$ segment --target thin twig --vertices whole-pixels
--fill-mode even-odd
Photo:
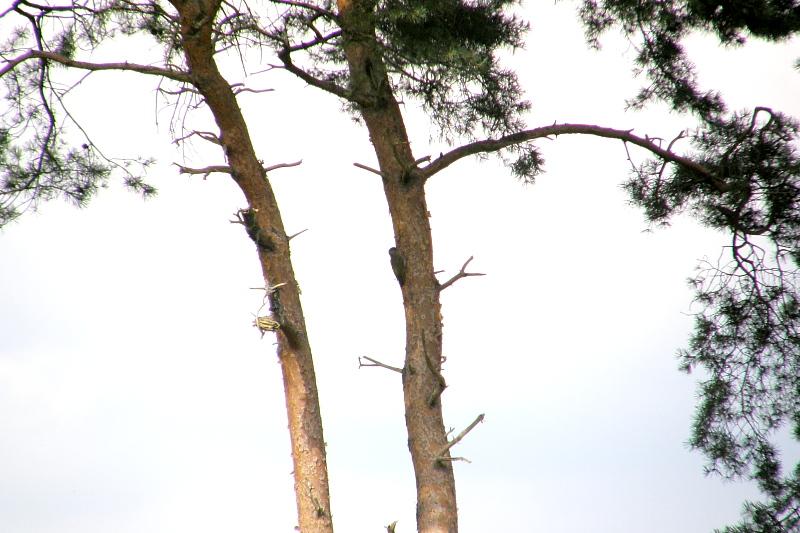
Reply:
[[[362,357],[358,357],[359,368],[366,367],[379,367],[394,371],[402,374],[403,370],[402,368],[391,366],[383,363],[372,358],[367,356],[363,356],[363,358],[371,363],[362,363]]]
[[[303,233],[309,230],[307,228],[289,236],[287,236],[287,240],[289,241]]]
[[[218,136],[210,132],[202,131],[192,131],[192,132],[184,136],[177,138],[173,141],[174,144],[178,144],[181,142],[186,140],[195,135],[206,141],[210,142],[214,144],[221,145],[221,141]]]
[[[257,94],[261,93],[272,92],[276,90],[272,88],[262,89],[242,88],[238,88],[233,90],[234,94],[237,96],[243,93],[255,93]]]
[[[470,256],[468,260],[464,263],[459,272],[439,287],[440,292],[453,284],[460,279],[465,277],[476,276],[483,276],[487,274],[481,273],[466,272],[465,270],[469,263],[473,260],[474,256]]]

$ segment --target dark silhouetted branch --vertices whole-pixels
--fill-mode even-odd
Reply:
[[[551,136],[574,134],[589,135],[621,140],[642,147],[657,156],[665,160],[682,166],[698,174],[707,180],[720,192],[728,191],[730,186],[719,178],[707,168],[694,160],[677,154],[661,146],[649,138],[634,135],[631,130],[621,130],[593,125],[564,123],[547,126],[519,132],[495,139],[487,139],[470,143],[447,152],[420,170],[422,177],[427,179],[460,159],[475,154],[495,152],[513,145]]]

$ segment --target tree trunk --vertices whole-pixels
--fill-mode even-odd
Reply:
[[[406,353],[403,371],[403,386],[408,440],[417,484],[417,525],[419,533],[457,533],[457,512],[454,475],[448,452],[444,450],[447,444],[440,397],[445,385],[441,373],[442,351],[442,330],[439,295],[439,284],[434,274],[432,241],[423,180],[417,171],[401,112],[392,92],[376,39],[372,13],[374,2],[354,0],[338,0],[340,23],[343,31],[344,49],[350,72],[351,90],[366,124],[378,159],[393,225],[397,251],[405,265],[405,275],[400,279],[406,322]]]
[[[273,318],[281,325],[277,331],[278,353],[283,375],[294,466],[295,490],[298,510],[299,530],[304,533],[333,533],[325,447],[314,367],[296,280],[291,263],[289,241],[285,233],[277,203],[263,167],[256,156],[245,121],[229,83],[222,77],[215,63],[212,39],[212,26],[219,3],[212,0],[171,0],[179,13],[185,54],[194,85],[204,98],[220,130],[220,138],[232,177],[244,193],[249,208],[239,213],[249,235],[256,245],[266,287],[280,287],[268,292]]]

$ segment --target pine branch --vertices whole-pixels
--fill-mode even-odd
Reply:
[[[353,96],[351,92],[330,81],[320,79],[313,76],[304,70],[296,66],[292,61],[290,55],[290,50],[285,48],[278,53],[278,57],[283,64],[283,68],[301,79],[310,85],[321,89],[347,100],[353,100]]]
[[[523,131],[501,137],[497,139],[487,139],[473,142],[451,150],[420,170],[422,177],[427,179],[460,159],[475,154],[495,152],[513,145],[551,136],[574,134],[590,135],[621,140],[641,147],[666,161],[680,165],[697,173],[711,183],[714,188],[721,192],[725,192],[730,189],[730,185],[720,179],[712,172],[704,166],[689,158],[677,154],[660,146],[650,138],[634,135],[631,130],[621,130],[594,125],[562,123]]]
[[[0,77],[2,77],[22,63],[32,59],[41,59],[53,61],[62,65],[69,67],[93,71],[111,70],[130,71],[146,74],[165,77],[173,80],[188,83],[192,81],[189,73],[183,71],[126,62],[116,63],[93,63],[75,60],[53,52],[41,50],[31,50],[10,60],[0,70]]]

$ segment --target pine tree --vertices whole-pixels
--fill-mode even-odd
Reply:
[[[727,531],[790,531],[800,527],[800,464],[785,474],[772,438],[778,429],[789,423],[800,441],[800,303],[797,290],[800,226],[800,162],[795,149],[799,125],[789,116],[765,107],[729,112],[719,94],[701,87],[681,42],[694,30],[714,31],[723,43],[743,45],[747,38],[785,39],[798,30],[797,7],[779,0],[750,3],[622,1],[584,1],[580,12],[590,45],[597,46],[602,32],[619,27],[638,49],[637,66],[649,84],[630,101],[635,109],[653,101],[667,101],[676,111],[692,113],[697,123],[665,146],[651,138],[599,125],[558,123],[529,128],[524,121],[529,107],[515,73],[501,67],[497,51],[520,47],[528,25],[513,14],[515,2],[508,0],[322,0],[314,2],[272,0],[260,9],[248,4],[176,0],[170,8],[158,1],[67,7],[74,23],[63,30],[58,23],[42,29],[64,13],[19,1],[3,15],[18,14],[30,21],[29,33],[17,32],[3,48],[9,58],[0,73],[9,82],[18,112],[0,129],[4,162],[4,219],[16,217],[20,206],[61,193],[82,203],[110,176],[108,165],[97,165],[93,142],[83,151],[59,144],[60,125],[50,104],[58,93],[48,80],[50,64],[89,69],[73,57],[76,41],[87,47],[119,33],[147,33],[165,46],[164,67],[122,64],[111,67],[161,76],[200,92],[216,116],[222,135],[210,139],[223,145],[229,166],[188,172],[226,171],[243,187],[252,205],[240,217],[266,266],[284,251],[288,262],[288,239],[279,247],[266,230],[280,221],[272,198],[270,219],[255,202],[264,171],[249,147],[239,154],[246,131],[227,122],[229,110],[219,96],[232,92],[210,63],[212,42],[229,46],[267,46],[273,48],[282,68],[313,86],[339,97],[347,109],[367,127],[379,168],[361,167],[381,177],[396,237],[390,260],[403,294],[407,336],[402,378],[409,443],[417,484],[417,527],[420,532],[458,531],[452,449],[466,433],[450,441],[442,417],[444,381],[440,292],[459,280],[475,274],[463,268],[447,281],[437,280],[425,188],[428,179],[467,156],[499,154],[521,180],[532,183],[544,164],[535,140],[573,134],[612,138],[650,150],[654,158],[634,169],[625,189],[653,224],[666,224],[676,213],[687,212],[731,237],[725,261],[707,265],[692,281],[701,309],[695,317],[695,332],[681,355],[685,370],[701,369],[703,378],[691,445],[707,454],[710,471],[757,480],[767,500],[746,505],[745,520]],[[414,155],[399,103],[419,102],[440,137],[463,145],[433,158]],[[309,493],[298,470],[296,488],[302,531],[322,531],[330,527],[326,480]],[[304,326],[289,326],[280,318],[279,338],[291,349],[295,334],[305,340]],[[126,183],[147,193],[152,192],[139,175],[127,174]],[[265,276],[271,282],[295,279],[271,274],[265,265]],[[304,389],[314,391],[313,372],[305,374]],[[32,99],[43,105],[44,113],[24,104]],[[286,307],[281,288],[275,313]],[[32,124],[26,137],[15,132]],[[302,363],[312,368],[308,351]]]
[[[586,2],[581,10],[590,44],[597,45],[601,32],[620,26],[638,46],[637,65],[651,82],[631,103],[639,107],[652,100],[667,100],[677,111],[691,111],[701,123],[692,133],[678,135],[666,148],[623,131],[578,124],[560,124],[525,130],[523,115],[528,106],[514,74],[498,66],[497,49],[519,46],[526,25],[509,13],[512,2],[404,1],[371,2],[352,0],[310,8],[290,1],[278,24],[267,31],[285,68],[305,81],[344,98],[368,127],[376,153],[394,225],[397,249],[409,267],[403,289],[408,331],[404,380],[409,438],[419,488],[418,523],[419,531],[456,531],[455,492],[448,456],[437,455],[436,448],[447,449],[439,402],[443,390],[439,291],[454,280],[441,285],[434,276],[424,185],[428,178],[464,156],[499,151],[515,156],[510,170],[527,182],[541,170],[542,159],[532,140],[552,135],[585,134],[615,138],[647,148],[657,157],[636,169],[625,188],[654,224],[666,223],[676,212],[689,211],[704,224],[730,233],[729,262],[709,266],[692,281],[703,309],[696,316],[696,331],[682,357],[685,370],[701,366],[710,377],[703,382],[692,444],[710,457],[710,469],[730,476],[756,478],[768,499],[767,504],[747,504],[748,516],[737,531],[784,531],[798,526],[800,468],[784,478],[771,435],[786,422],[793,423],[800,439],[800,344],[797,284],[798,248],[798,158],[796,152],[797,124],[792,118],[768,108],[728,113],[719,94],[698,87],[693,68],[679,43],[692,29],[713,29],[724,43],[743,42],[745,34],[772,39],[784,38],[796,31],[798,9],[784,2],[762,2],[764,10],[699,2]],[[442,136],[472,141],[430,162],[414,158],[396,100],[419,100]],[[680,156],[672,148],[686,134],[692,149]]]
[[[175,0],[169,4],[156,1],[134,2],[111,0],[77,2],[55,5],[17,0],[0,15],[0,21],[13,27],[2,47],[4,64],[0,70],[9,104],[0,125],[0,226],[9,223],[27,209],[35,209],[40,202],[62,196],[82,206],[118,172],[127,186],[148,196],[155,193],[155,188],[144,181],[142,174],[150,161],[120,161],[106,156],[94,140],[86,137],[65,103],[64,96],[81,82],[64,85],[57,73],[60,66],[90,72],[125,71],[160,79],[159,92],[168,99],[209,110],[220,130],[216,133],[193,130],[175,140],[182,143],[195,138],[218,147],[225,164],[196,168],[180,165],[181,172],[192,175],[227,174],[243,193],[248,205],[234,215],[254,243],[263,274],[265,297],[269,302],[270,315],[257,317],[254,324],[262,332],[273,331],[277,338],[277,352],[282,368],[295,474],[299,525],[303,531],[332,532],[325,448],[314,367],[299,292],[290,257],[289,241],[267,171],[294,163],[280,163],[267,168],[257,156],[236,96],[243,88],[227,81],[218,70],[217,57],[226,47],[237,44],[237,12],[217,0]],[[134,50],[144,36],[160,45],[163,55],[161,67],[126,61],[98,63],[83,59],[108,40],[128,37]],[[75,144],[75,134],[85,136]]]

